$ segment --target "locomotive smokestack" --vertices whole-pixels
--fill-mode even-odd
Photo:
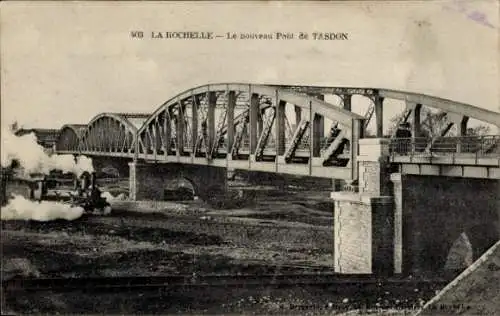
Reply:
[[[81,189],[84,191],[88,188],[90,177],[88,173],[89,172],[84,172],[80,178],[81,182],[80,183]]]
[[[91,177],[90,183],[92,188],[95,188],[97,183],[96,183],[97,181],[96,172],[92,172]]]
[[[34,193],[33,191],[33,196],[35,200],[42,201],[44,198],[45,197],[47,188],[46,187],[45,179],[41,179],[41,180],[36,181],[35,186]]]
[[[78,178],[75,176],[74,175],[73,183],[74,191],[78,190],[79,184]]]

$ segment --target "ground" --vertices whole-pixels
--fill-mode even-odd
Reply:
[[[239,209],[215,209],[200,201],[167,204],[162,208],[150,208],[146,205],[132,207],[128,202],[118,201],[112,214],[105,216],[85,216],[73,221],[60,220],[48,222],[22,221],[2,221],[2,278],[6,279],[18,276],[32,277],[147,276],[170,274],[266,274],[320,272],[332,272],[333,258],[332,206],[328,204],[328,192],[313,192],[303,191],[283,193],[263,190],[258,196],[266,196]],[[237,289],[217,288],[208,293],[187,290],[180,292],[137,291],[124,293],[52,292],[7,295],[4,307],[18,313],[150,313],[217,313],[312,314],[329,314],[360,307],[349,303],[349,293],[339,293],[338,289],[304,288],[291,289],[269,288]],[[395,306],[405,298],[386,297],[378,300]],[[401,314],[408,310],[384,310],[385,314]],[[363,314],[371,314],[367,309]]]

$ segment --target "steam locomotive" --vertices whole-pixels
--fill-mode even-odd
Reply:
[[[38,201],[56,201],[76,206],[82,207],[88,213],[96,213],[109,214],[111,211],[111,206],[104,197],[101,196],[101,192],[97,186],[97,181],[96,173],[84,172],[79,178],[71,174],[70,179],[64,179],[57,176],[57,173],[51,173],[49,176],[45,175],[32,175],[28,178],[14,176],[12,170],[4,170],[2,172],[0,190],[0,201],[2,205],[7,204],[9,195],[7,191],[18,191],[15,193],[23,192],[20,194],[31,200]],[[68,180],[72,182],[70,186],[64,186],[64,182]],[[17,187],[17,189],[7,190],[7,186]],[[18,190],[19,187],[23,187],[23,190]]]
[[[45,176],[35,181],[35,185],[32,191],[32,199],[40,201],[43,200],[54,200],[64,202],[74,206],[82,207],[87,212],[96,212],[106,214],[111,213],[111,205],[107,202],[106,198],[102,197],[102,193],[97,186],[97,178],[95,173],[84,172],[79,178],[74,177],[72,190],[62,190],[58,188],[58,181]]]

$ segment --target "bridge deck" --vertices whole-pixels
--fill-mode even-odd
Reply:
[[[393,138],[390,143],[390,163],[400,166],[400,172],[411,174],[451,176],[481,178],[500,179],[500,156],[497,145],[500,141],[500,136],[485,136],[477,138],[466,137],[462,138],[452,137],[442,138],[431,147],[427,148],[428,139]],[[286,162],[285,157],[280,155],[276,160],[276,148],[272,146],[262,152],[267,161],[256,161],[255,156],[250,154],[249,148],[243,148],[239,150],[240,159],[233,159],[228,153],[227,148],[218,148],[218,158],[196,157],[192,152],[192,148],[186,147],[183,155],[176,155],[174,146],[172,148],[174,152],[168,155],[164,153],[140,153],[135,156],[133,152],[69,151],[58,151],[59,154],[81,154],[91,156],[98,156],[137,159],[153,163],[178,163],[214,166],[248,170],[331,178],[349,180],[356,179],[349,165],[343,167],[329,166],[324,166],[324,157],[314,157],[310,159],[310,149],[298,148],[294,157],[304,160],[300,162]],[[337,158],[347,160],[351,157],[349,151],[337,156]]]

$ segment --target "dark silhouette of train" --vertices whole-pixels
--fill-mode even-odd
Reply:
[[[60,172],[52,172],[48,175],[38,174],[33,174],[28,177],[21,177],[16,175],[15,168],[1,168],[0,195],[0,203],[2,206],[8,203],[9,198],[11,197],[7,189],[8,186],[23,188],[21,195],[33,201],[56,201],[72,205],[82,207],[87,213],[97,213],[109,214],[111,211],[111,206],[103,196],[98,187],[96,173],[85,172],[78,177],[71,174],[63,174]],[[68,188],[63,189],[63,184],[69,182],[73,184]]]

